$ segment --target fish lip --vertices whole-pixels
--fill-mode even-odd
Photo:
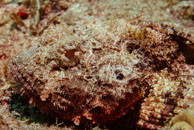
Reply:
[[[29,79],[33,79],[32,76],[30,76],[27,72],[23,73],[21,69],[19,69],[18,64],[17,66],[16,62],[12,61],[10,65],[9,66],[9,70],[8,68],[9,74],[9,75],[15,82],[13,83],[16,83],[17,88],[21,89],[22,88],[26,90],[29,90],[29,88],[31,92],[32,91],[33,85],[33,83],[29,81],[31,80]]]

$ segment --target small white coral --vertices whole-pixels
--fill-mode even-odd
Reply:
[[[169,129],[171,130],[180,130],[178,129],[183,130],[194,130],[194,107],[190,107],[192,108],[189,108],[180,112],[178,115],[171,119],[173,120],[170,121],[170,125],[173,126]]]
[[[178,122],[173,125],[170,129],[171,130],[194,130],[192,126],[188,123],[184,121],[180,121],[182,122]]]

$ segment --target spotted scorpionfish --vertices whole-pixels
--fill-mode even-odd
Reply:
[[[136,105],[140,100],[139,107],[137,125],[142,128],[153,129],[158,129],[164,126],[165,122],[167,122],[181,111],[194,105],[194,68],[193,37],[176,31],[172,28],[168,26],[150,23],[132,22],[123,19],[107,20],[92,19],[74,24],[76,25],[69,26],[65,23],[54,25],[45,30],[43,34],[40,38],[41,42],[38,47],[33,47],[11,59],[7,67],[7,78],[15,83],[21,95],[29,99],[29,103],[37,107],[43,112],[53,116],[69,121],[73,121],[76,125],[88,121],[94,123],[103,124],[112,121],[125,115],[130,111],[136,109]]]

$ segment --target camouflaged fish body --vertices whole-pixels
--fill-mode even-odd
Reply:
[[[105,123],[120,117],[124,115],[133,108],[136,102],[145,98],[145,103],[142,103],[139,125],[148,128],[154,128],[158,125],[153,120],[152,127],[145,122],[150,122],[149,118],[149,110],[143,107],[144,106],[150,107],[153,103],[148,104],[148,99],[156,96],[152,91],[159,93],[158,87],[160,83],[154,81],[163,76],[163,73],[172,73],[168,70],[178,67],[173,65],[186,64],[184,55],[179,46],[183,44],[181,40],[177,41],[177,38],[187,40],[187,38],[177,34],[172,28],[162,25],[135,23],[130,23],[129,21],[121,19],[106,21],[94,19],[90,21],[81,22],[69,27],[65,24],[60,24],[49,28],[44,33],[42,37],[42,42],[39,47],[34,47],[12,59],[8,66],[8,78],[12,79],[16,82],[21,94],[29,99],[30,103],[38,107],[41,111],[65,120],[74,121],[75,125],[88,119],[94,123]],[[158,117],[159,121],[163,122],[165,119]],[[151,93],[145,97],[145,91]],[[167,93],[164,89],[160,91]],[[144,109],[148,112],[145,114]],[[171,90],[176,92],[176,89]],[[173,106],[173,111],[176,106]]]

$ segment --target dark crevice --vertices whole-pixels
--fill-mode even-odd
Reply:
[[[139,113],[141,106],[141,102],[142,104],[143,100],[141,100],[137,102],[134,107],[136,109],[131,110],[125,115],[118,119],[117,119],[114,121],[103,126],[105,127],[103,128],[107,128],[109,130],[148,130],[144,128],[139,128],[136,124],[139,119],[139,114],[141,113]]]
[[[115,70],[116,78],[116,79],[120,80],[124,79],[125,76],[122,74],[120,70]]]
[[[184,56],[187,64],[191,64],[194,65],[194,52],[193,54],[194,50],[194,43],[190,40],[184,37],[176,35],[177,34],[173,34],[169,35],[172,37],[172,40],[177,42],[177,44],[178,42],[180,53],[181,51]]]
[[[54,67],[50,70],[53,71],[61,71],[61,68],[58,66],[52,66]]]
[[[28,103],[28,99],[23,97],[18,94],[13,93],[10,98],[10,103],[9,101],[10,107],[10,111],[13,112],[11,111],[15,111],[20,114],[19,115],[15,115],[15,117],[20,119],[23,120],[29,120],[29,122],[39,123],[42,124],[46,123],[50,124],[54,124],[55,122],[56,121],[52,120],[54,118],[51,118],[48,116],[41,113],[38,108],[34,107],[33,107]]]
[[[51,116],[46,114],[41,113],[41,111],[36,107],[31,106],[29,103],[28,98],[23,97],[18,94],[17,95],[14,91],[10,97],[9,102],[10,108],[10,112],[15,112],[12,114],[16,117],[15,118],[23,121],[27,121],[30,125],[30,123],[35,123],[39,124],[44,125],[46,124],[47,126],[56,125],[59,127],[63,128],[64,127],[73,127],[71,128],[76,129],[76,126],[71,122],[61,120],[56,117]],[[16,112],[19,114],[14,114]]]
[[[128,44],[127,49],[130,54],[135,50],[139,49],[140,47],[141,46],[136,43],[129,43],[129,46]]]

